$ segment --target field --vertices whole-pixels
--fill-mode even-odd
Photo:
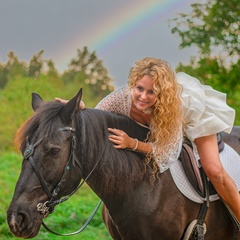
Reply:
[[[49,216],[43,221],[54,231],[60,233],[69,233],[77,231],[86,221],[99,202],[99,198],[91,191],[87,185],[83,185],[83,187],[78,190],[78,192],[65,202],[56,207],[54,213]],[[13,195],[15,184],[18,178],[20,172],[22,159],[21,155],[14,153],[8,153],[4,154],[0,154],[0,184],[1,188],[0,195],[0,239],[3,240],[17,239],[9,231],[6,221],[6,211]],[[66,239],[97,240],[101,239],[110,240],[111,238],[108,233],[101,217],[101,206],[97,213],[84,231],[77,235],[69,237],[61,237],[48,232],[42,226],[37,237],[32,238],[36,240],[51,239]]]

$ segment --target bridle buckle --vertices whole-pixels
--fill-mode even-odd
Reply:
[[[32,156],[34,152],[34,146],[32,145],[28,145],[24,152],[23,156],[25,157],[23,158],[27,160],[30,156]]]
[[[47,200],[45,203],[38,203],[37,206],[37,211],[41,213],[45,219],[49,214],[49,207],[46,206],[48,202]]]

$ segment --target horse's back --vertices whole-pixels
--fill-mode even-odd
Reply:
[[[228,134],[224,132],[222,132],[222,137],[223,141],[233,148],[239,155],[240,153],[240,126],[234,126],[231,131],[230,134]]]

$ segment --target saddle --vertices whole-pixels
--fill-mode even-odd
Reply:
[[[193,239],[203,240],[206,232],[206,226],[204,222],[207,212],[209,205],[209,196],[216,193],[215,189],[211,183],[208,179],[205,173],[202,168],[198,166],[197,161],[193,152],[193,147],[191,143],[188,139],[185,139],[179,159],[182,163],[183,168],[186,175],[189,181],[197,193],[201,196],[206,199],[202,205],[199,212],[198,218],[190,223],[186,231],[184,236],[184,240],[188,240]],[[220,132],[217,136],[219,153],[223,151],[224,146]]]
[[[189,181],[195,190],[201,197],[205,198],[206,196],[206,192],[205,185],[206,177],[202,167],[199,167],[197,161],[193,152],[193,147],[190,141],[191,140],[185,139],[183,144],[182,149],[179,160],[182,162],[182,165],[185,173]],[[224,147],[224,143],[223,143],[221,133],[217,134],[218,145],[219,153],[223,151]],[[208,183],[209,187],[209,195],[216,194],[216,192],[211,182]]]

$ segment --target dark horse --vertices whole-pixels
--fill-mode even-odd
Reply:
[[[197,218],[201,205],[193,202],[183,196],[176,187],[168,170],[163,173],[152,183],[150,176],[151,163],[147,168],[144,162],[144,156],[132,151],[115,149],[108,139],[108,127],[121,129],[125,131],[132,137],[144,140],[147,134],[147,130],[126,117],[94,109],[79,110],[79,103],[82,95],[81,91],[65,105],[54,101],[44,103],[39,95],[33,93],[32,104],[35,114],[24,123],[17,133],[17,141],[21,144],[20,148],[24,157],[21,174],[17,183],[12,201],[7,212],[7,220],[11,231],[16,237],[31,238],[38,234],[43,218],[53,211],[54,206],[59,203],[61,198],[70,194],[78,185],[81,179],[85,179],[90,188],[103,200],[103,219],[113,239],[137,240],[141,239],[152,240],[177,240],[182,239],[189,223]],[[206,240],[232,239],[233,231],[233,225],[223,204],[219,201],[211,202],[205,221],[207,227]]]

